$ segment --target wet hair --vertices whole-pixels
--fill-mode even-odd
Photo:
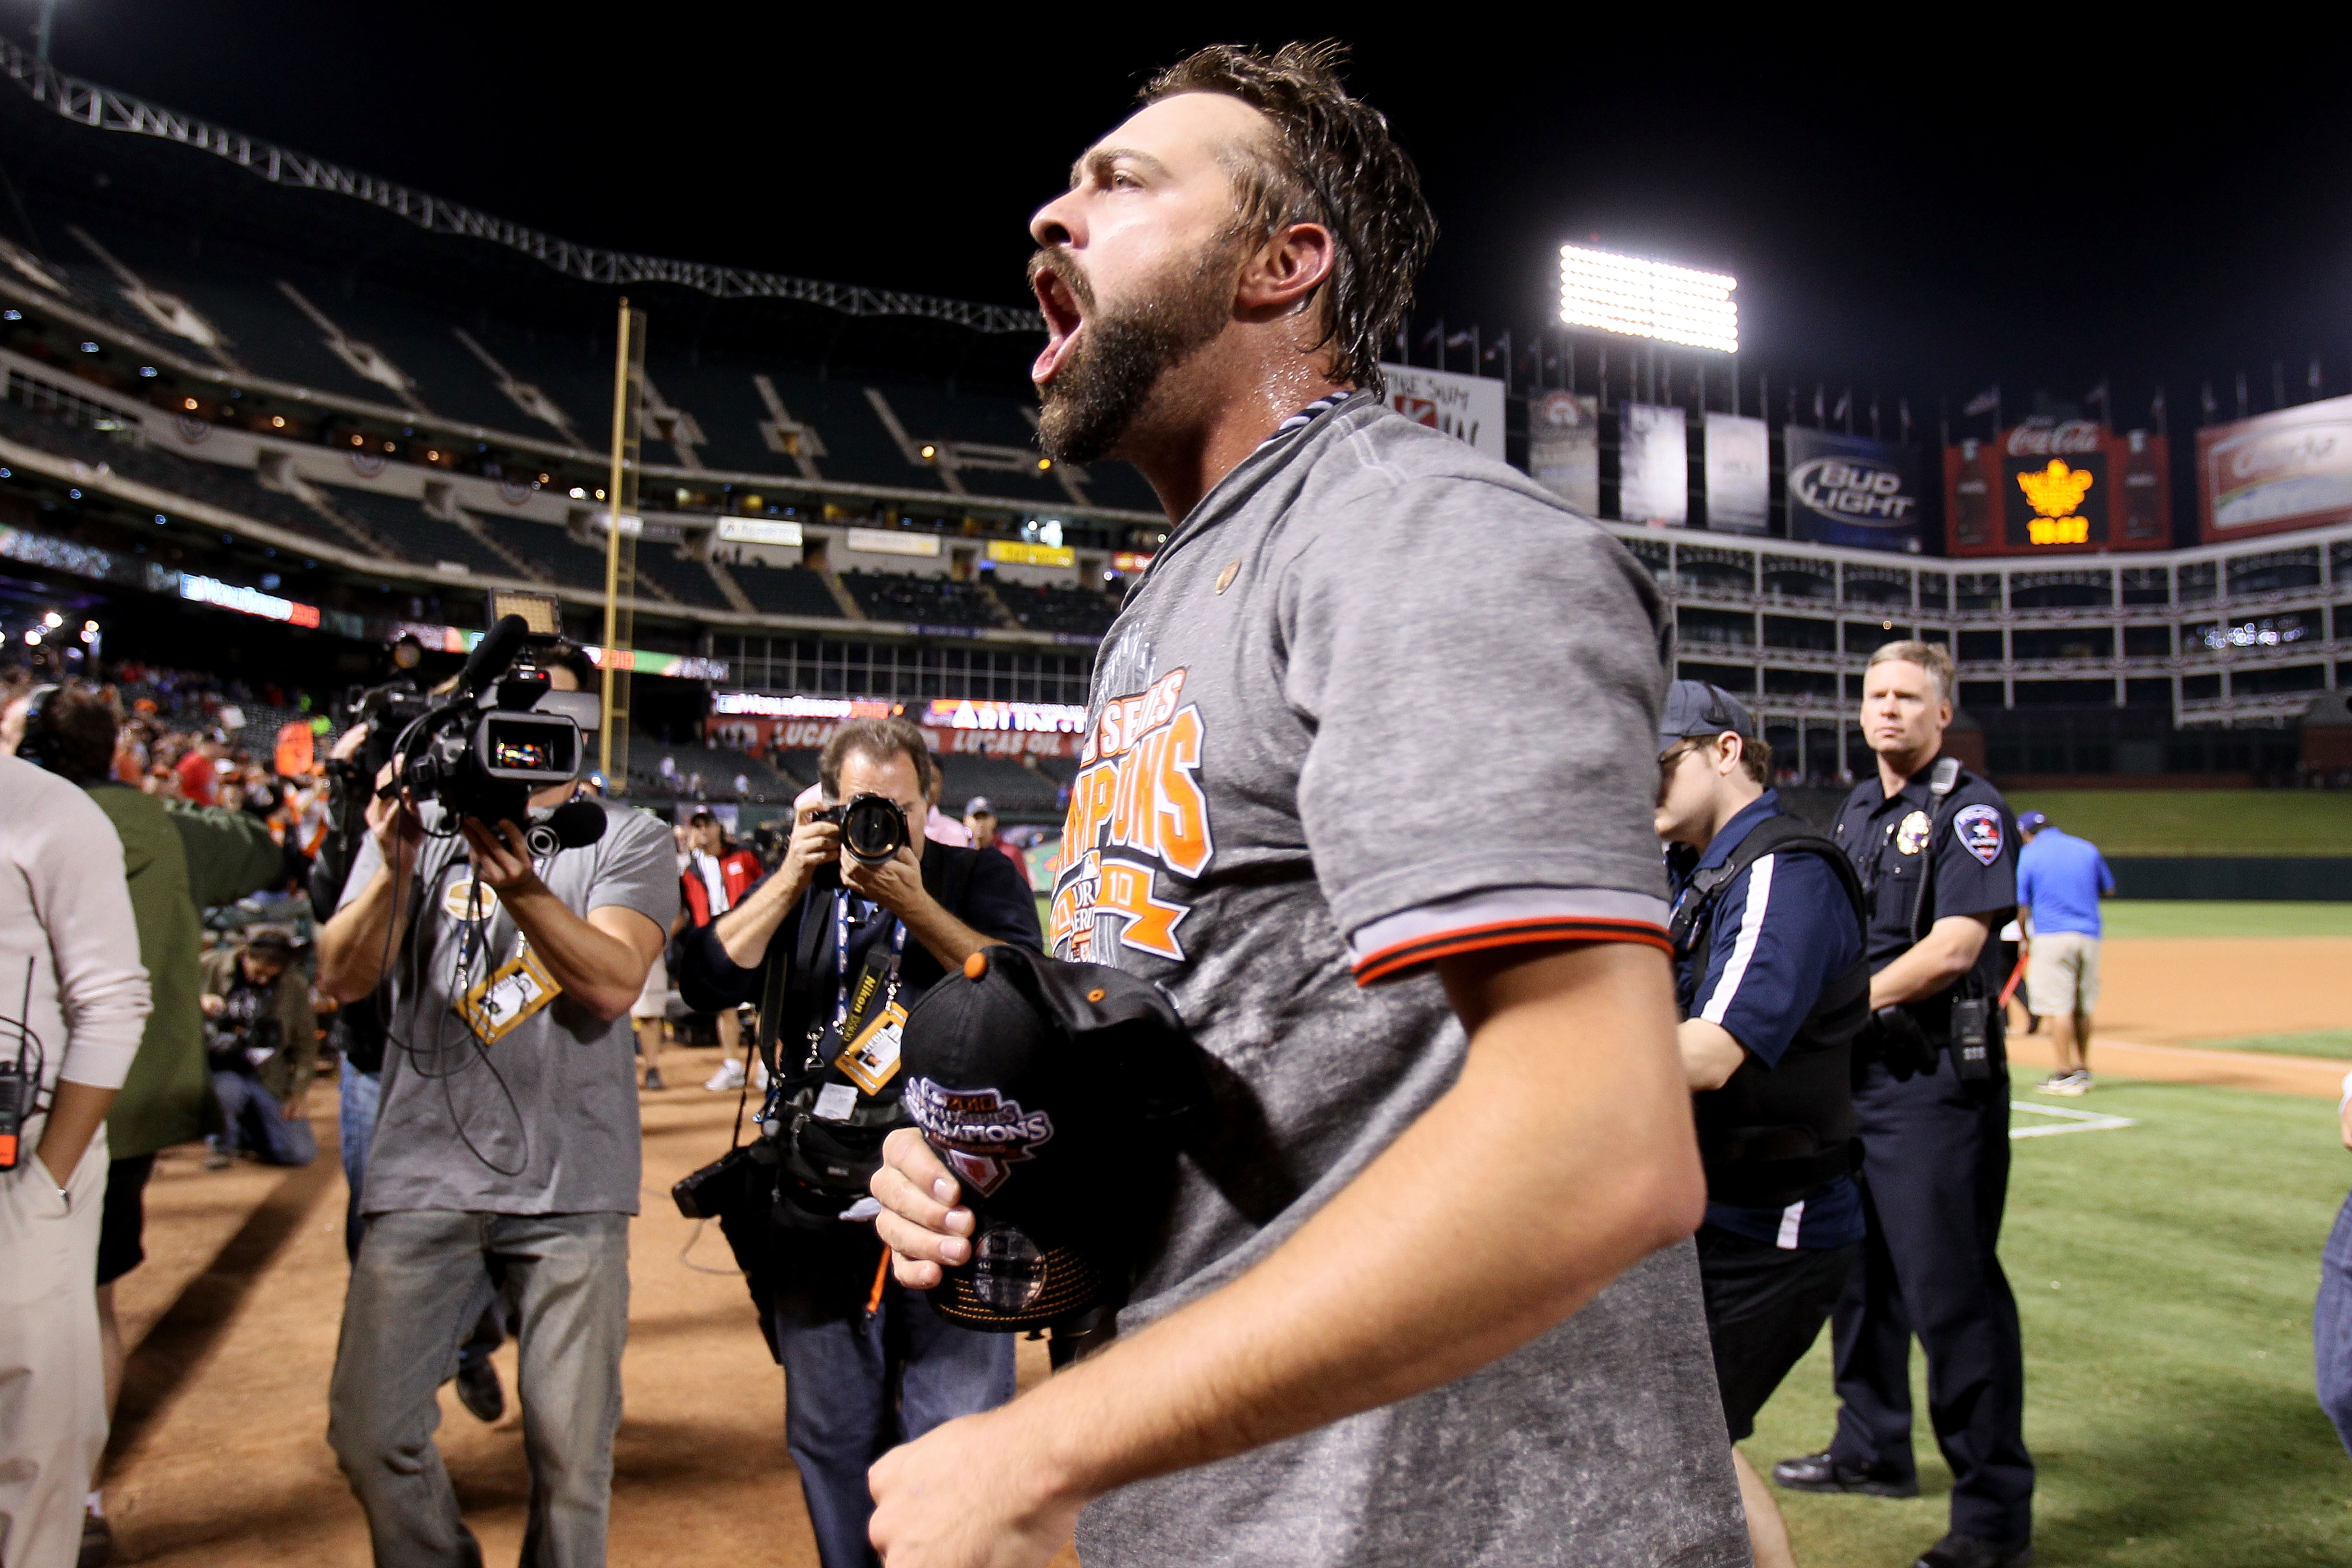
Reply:
[[[1325,334],[1315,346],[1331,348],[1334,378],[1362,389],[1384,390],[1379,359],[1402,321],[1415,281],[1437,235],[1412,160],[1395,143],[1384,115],[1346,91],[1339,74],[1348,56],[1344,44],[1328,40],[1288,43],[1270,54],[1234,44],[1205,47],[1154,76],[1139,95],[1146,104],[1191,91],[1235,97],[1271,121],[1271,139],[1244,148],[1233,172],[1240,202],[1233,233],[1259,241],[1288,224],[1312,222],[1328,228],[1336,244],[1332,272],[1320,289]]]

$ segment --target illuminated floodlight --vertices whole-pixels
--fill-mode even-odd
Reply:
[[[1566,325],[1588,327],[1726,353],[1738,353],[1738,306],[1730,297],[1738,283],[1732,277],[1566,244],[1561,248],[1561,320]]]

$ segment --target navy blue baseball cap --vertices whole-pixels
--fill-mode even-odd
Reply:
[[[2029,810],[2018,816],[2017,822],[2020,832],[2029,834],[2037,833],[2051,825],[2046,815],[2037,810]]]
[[[1695,680],[1678,679],[1670,684],[1663,711],[1659,733],[1659,751],[1664,753],[1683,739],[1731,732],[1751,740],[1758,734],[1753,716],[1736,698],[1715,684]]]

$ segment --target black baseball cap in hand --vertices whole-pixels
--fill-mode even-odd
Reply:
[[[930,1299],[940,1316],[967,1328],[1012,1331],[1063,1323],[1124,1300],[1155,1192],[1163,1194],[1173,1176],[1175,1142],[1183,1120],[1206,1099],[1194,1047],[1171,1000],[1153,984],[1108,966],[1063,963],[1009,945],[984,948],[917,1002],[902,1027],[903,1106],[958,1181],[976,1220],[971,1260],[947,1269]]]
[[[1751,713],[1731,694],[1712,683],[1679,679],[1669,686],[1660,724],[1659,749],[1662,754],[1684,739],[1731,732],[1753,740],[1758,732]]]

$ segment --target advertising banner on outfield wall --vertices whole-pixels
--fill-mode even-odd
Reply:
[[[1688,518],[1687,416],[1682,408],[1629,403],[1620,405],[1620,455],[1619,516],[1622,521],[1654,525],[1684,525]]]
[[[2168,548],[2171,542],[2167,441],[2142,430],[2118,434],[2089,420],[2037,420],[2003,432],[1990,442],[1967,440],[1943,452],[1947,547],[1954,556],[2018,555]]]
[[[1711,531],[1759,535],[1768,532],[1769,460],[1769,429],[1765,420],[1711,412],[1705,415],[1704,452],[1707,528]]]
[[[2352,521],[2352,395],[2315,402],[2197,432],[2200,538],[2208,542]]]
[[[1465,441],[1498,462],[1505,460],[1505,386],[1501,380],[1396,364],[1383,364],[1389,405],[1410,418]]]
[[[1786,451],[1788,536],[1794,540],[1915,553],[1922,550],[1923,497],[1916,454],[1910,449],[1872,438],[1790,425],[1783,432]]]
[[[1561,498],[1569,506],[1590,518],[1600,515],[1598,397],[1552,390],[1536,395],[1530,400],[1528,463],[1531,477]]]

